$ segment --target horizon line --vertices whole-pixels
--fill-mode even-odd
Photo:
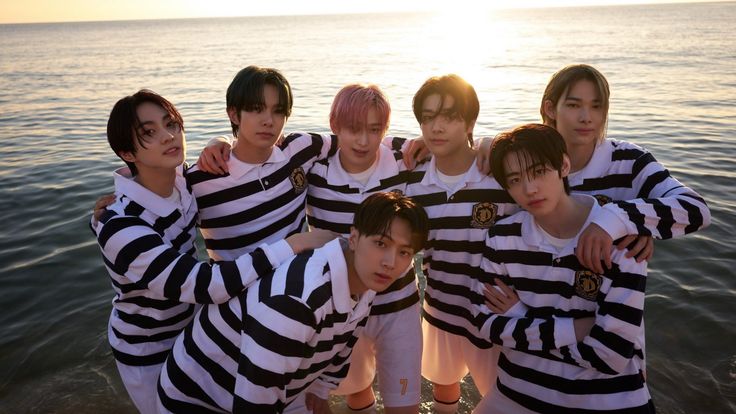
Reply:
[[[70,20],[27,21],[9,22],[0,22],[0,26],[19,25],[79,23],[131,22],[140,21],[165,21],[207,19],[250,18],[271,17],[294,17],[307,16],[311,17],[328,16],[363,15],[432,14],[439,14],[446,11],[437,9],[422,10],[414,9],[403,10],[351,11],[322,12],[312,13],[306,12],[290,14],[274,14],[268,13],[260,14],[213,16],[191,16],[140,18],[130,19],[126,18],[120,19]],[[661,2],[657,1],[642,1],[632,0],[627,3],[622,3],[573,5],[565,4],[558,5],[504,6],[495,6],[484,8],[483,11],[527,10],[562,9],[571,8],[631,7],[635,6],[689,4],[698,3],[702,4],[735,2],[735,0],[708,0],[704,1],[694,0],[679,1],[675,0]]]

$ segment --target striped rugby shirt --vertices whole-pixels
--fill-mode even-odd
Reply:
[[[356,304],[350,297],[342,240],[330,241],[322,248],[300,254],[281,266],[270,275],[263,277],[239,296],[222,305],[209,305],[202,308],[184,334],[179,337],[160,377],[159,396],[165,412],[202,412],[203,408],[210,410],[247,413],[279,413],[302,392],[309,391],[322,398],[327,398],[328,394],[347,373],[349,355],[360,331],[366,323],[374,291],[366,291]]]
[[[467,338],[479,347],[488,348],[489,344],[478,339],[474,323],[476,315],[474,304],[482,303],[481,290],[473,293],[474,281],[483,275],[479,268],[485,244],[486,234],[496,221],[518,211],[518,207],[504,189],[491,177],[481,174],[474,162],[454,189],[449,189],[439,178],[434,157],[430,162],[420,165],[410,173],[406,193],[416,202],[424,207],[430,219],[429,240],[424,252],[424,263],[427,282],[424,297],[423,316],[426,321],[441,330]]]
[[[261,243],[282,240],[293,234],[301,232],[305,222],[305,204],[307,184],[307,172],[317,160],[326,158],[337,150],[337,140],[335,136],[303,133],[292,133],[279,145],[274,147],[271,155],[267,161],[261,164],[249,164],[239,161],[233,154],[228,161],[229,173],[223,176],[201,172],[196,165],[189,169],[187,179],[199,207],[200,227],[209,256],[215,260],[229,260],[251,251]]]
[[[195,243],[195,226],[197,219],[197,204],[187,188],[180,166],[175,181],[175,187],[181,196],[181,205],[177,205],[153,193],[130,178],[130,172],[127,167],[114,172],[117,200],[105,210],[96,225],[92,223],[115,294],[108,330],[108,336],[115,358],[123,364],[137,366],[153,365],[163,363],[177,336],[191,320],[195,310],[195,303],[223,303],[240,292],[261,275],[265,274],[292,254],[291,249],[285,241],[271,246],[263,245],[252,253],[234,261],[211,265],[197,261]]]
[[[655,159],[651,153],[633,143],[607,139],[597,146],[589,163],[581,170],[568,176],[571,191],[595,196],[604,207],[602,215],[594,221],[615,239],[631,234],[650,235],[657,239],[668,239],[696,231],[709,225],[711,219],[709,209],[701,196],[672,177],[667,169]]]
[[[408,173],[402,160],[401,145],[406,141],[400,138],[386,137],[383,143],[394,144],[394,150],[385,145],[380,145],[376,169],[365,185],[354,180],[343,168],[339,159],[339,152],[327,159],[315,163],[307,175],[309,183],[307,199],[307,220],[310,227],[330,230],[348,237],[355,212],[360,203],[372,194],[378,192],[397,191],[403,194],[405,192]],[[415,304],[420,301],[413,267],[401,278],[396,281],[384,291],[377,294],[371,309],[371,315],[385,314],[399,311]]]
[[[529,213],[523,211],[498,223],[490,230],[482,268],[492,278],[499,278],[513,285],[527,310],[523,317],[492,314],[484,305],[479,305],[478,325],[485,340],[502,345],[496,386],[486,398],[492,413],[556,413],[560,412],[601,413],[653,413],[650,395],[642,376],[644,357],[644,335],[643,312],[647,271],[646,262],[636,263],[635,259],[625,257],[626,251],[614,250],[612,255],[613,267],[599,276],[580,265],[573,253],[580,233],[559,251],[549,243]],[[563,328],[560,321],[589,316],[595,317],[595,324],[590,333],[583,341],[575,344],[574,333],[570,344],[561,343],[554,338]],[[593,207],[583,228],[602,210],[591,196],[573,195],[579,200]]]

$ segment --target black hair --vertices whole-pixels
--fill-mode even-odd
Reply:
[[[407,221],[411,229],[411,247],[417,252],[423,249],[427,241],[429,229],[429,219],[423,207],[417,204],[409,198],[397,192],[377,192],[366,198],[358,207],[354,216],[353,226],[362,236],[381,235],[388,235],[394,218],[400,218]]]
[[[139,133],[141,122],[137,114],[137,108],[142,104],[148,102],[159,106],[169,113],[173,121],[179,123],[183,131],[184,125],[182,116],[171,102],[151,90],[143,89],[132,95],[120,99],[114,106],[110,114],[107,125],[107,139],[112,150],[122,159],[120,154],[125,152],[136,154],[136,141],[142,148],[146,147],[144,138]],[[134,163],[123,160],[131,171],[132,175],[136,176],[138,172]]]
[[[420,124],[422,124],[423,114],[423,106],[425,99],[431,95],[436,94],[440,95],[440,104],[436,115],[442,114],[451,117],[459,117],[468,125],[477,119],[479,112],[479,101],[475,90],[469,83],[459,76],[455,74],[448,74],[448,75],[432,77],[425,81],[413,97],[413,110],[415,117]],[[443,111],[444,101],[447,96],[453,97],[453,107]],[[467,135],[471,146],[473,142],[472,132]]]
[[[538,164],[553,167],[561,177],[564,157],[567,153],[565,141],[561,135],[555,128],[541,124],[532,123],[519,126],[510,131],[502,132],[495,137],[491,150],[491,166],[492,174],[496,180],[504,189],[508,189],[504,160],[506,156],[513,153],[519,158],[521,166],[530,166]],[[568,180],[565,176],[563,180],[565,192],[569,195],[570,191]]]
[[[226,94],[226,107],[228,111],[234,108],[239,118],[241,110],[250,111],[254,111],[264,106],[264,85],[272,85],[279,91],[279,104],[282,108],[281,109],[287,118],[290,116],[293,105],[293,98],[291,88],[287,80],[278,70],[271,68],[263,68],[256,66],[248,66],[238,72],[228,87]],[[237,137],[238,126],[231,121],[231,125],[233,136]]]

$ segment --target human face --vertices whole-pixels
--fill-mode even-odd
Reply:
[[[422,105],[422,114],[420,126],[427,147],[434,156],[444,158],[453,156],[471,148],[468,138],[469,134],[472,133],[475,121],[467,123],[456,113],[452,113],[452,109],[455,99],[451,96],[445,96],[441,108],[442,97],[438,94],[431,94],[425,99]]]
[[[563,178],[569,173],[570,167],[569,158],[565,154],[560,174],[549,165],[545,165],[540,163],[530,164],[531,158],[525,153],[513,152],[506,155],[503,162],[506,179],[507,191],[518,205],[528,211],[536,218],[547,217],[555,213],[560,201],[565,195]]]
[[[251,111],[228,109],[228,114],[232,122],[238,126],[238,140],[235,150],[237,157],[243,161],[253,163],[265,162],[269,157],[276,142],[282,136],[286,121],[286,108],[279,101],[279,91],[274,85],[266,84],[263,89],[264,97],[264,105]]]
[[[415,252],[411,245],[411,229],[409,223],[403,218],[394,218],[387,234],[383,235],[372,235],[366,236],[359,233],[356,229],[352,227],[349,239],[350,248],[353,252],[355,272],[349,272],[352,276],[349,282],[351,294],[361,294],[368,289],[380,292],[386,289],[396,280],[405,274],[411,264]]]
[[[151,102],[144,102],[137,107],[136,112],[140,125],[135,133],[142,137],[145,147],[135,139],[135,153],[126,152],[120,155],[125,160],[136,164],[139,174],[146,174],[150,171],[157,170],[173,170],[184,162],[186,150],[186,143],[181,124],[173,119],[171,115],[160,106]]]
[[[385,131],[379,119],[378,113],[375,108],[370,108],[367,113],[366,122],[361,129],[356,131],[349,127],[340,127],[336,132],[338,137],[340,147],[339,158],[342,166],[348,173],[359,173],[364,171],[371,167],[377,158],[379,147]]]
[[[606,115],[595,84],[588,80],[580,80],[572,85],[555,105],[550,101],[545,101],[545,114],[556,122],[554,126],[563,137],[569,150],[575,147],[594,147],[599,139],[603,136],[603,131]]]

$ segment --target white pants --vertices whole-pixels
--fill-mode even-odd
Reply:
[[[142,414],[152,414],[157,412],[157,383],[163,364],[152,365],[148,366],[129,366],[116,361],[117,367],[123,383],[131,399],[138,410]]]
[[[371,386],[377,371],[378,375],[378,387],[385,407],[404,407],[419,404],[421,399],[421,376],[422,340],[420,304],[416,303],[410,307],[397,312],[387,314],[370,316],[366,325],[353,349],[350,359],[350,366],[347,376],[333,393],[339,395],[349,395],[363,390]]]

